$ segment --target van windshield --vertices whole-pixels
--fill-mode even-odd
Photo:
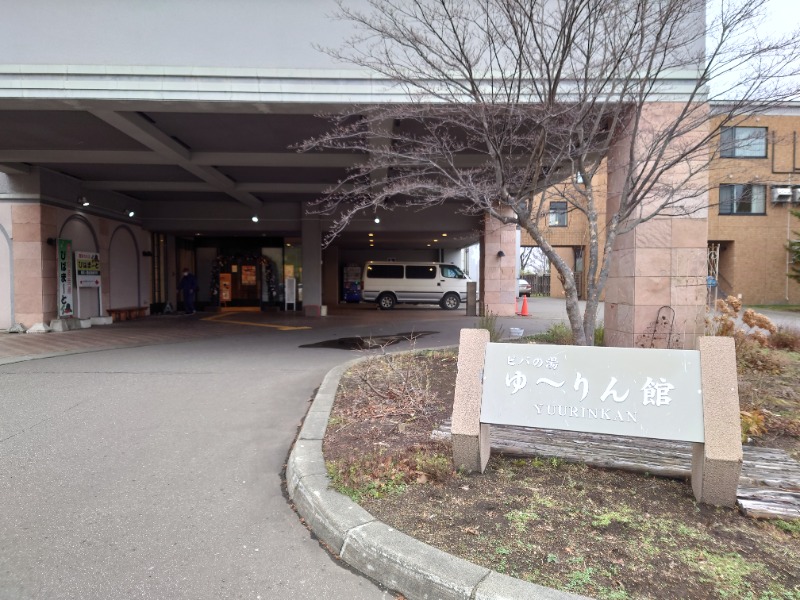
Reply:
[[[467,279],[463,272],[459,268],[452,265],[440,265],[441,272],[443,277],[448,278],[463,279]]]

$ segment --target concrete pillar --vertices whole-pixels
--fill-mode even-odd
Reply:
[[[484,234],[481,241],[480,288],[480,298],[483,315],[491,313],[500,316],[511,316],[515,315],[517,262],[516,251],[516,244],[517,234],[515,225],[506,225],[487,215],[484,219]]]
[[[331,246],[325,249],[323,253],[322,301],[324,305],[335,306],[342,299],[343,293],[341,289],[341,283],[342,277],[339,262],[339,248]]]
[[[302,257],[303,308],[305,316],[320,316],[322,300],[322,252],[321,245],[322,241],[320,215],[308,214],[309,205],[304,203],[301,217]]]
[[[605,303],[605,343],[610,346],[625,347],[651,347],[658,312],[663,306],[669,322],[658,324],[660,334],[655,337],[655,347],[695,348],[698,336],[703,333],[706,295],[707,208],[683,217],[659,217],[643,223],[630,233],[618,237],[614,247],[615,253],[606,288]],[[614,212],[619,204],[619,192],[623,187],[631,140],[619,141],[608,155],[608,213]],[[673,113],[681,104],[658,103],[647,107],[642,120],[658,132],[660,123],[673,118]],[[687,185],[686,206],[707,205],[707,193],[697,191],[707,189],[707,172],[702,172],[691,187]],[[665,174],[662,181],[683,182],[688,172],[676,169]],[[673,143],[679,145],[683,139],[676,139]],[[640,139],[646,138],[646,127]],[[659,197],[654,197],[652,202],[659,202]]]

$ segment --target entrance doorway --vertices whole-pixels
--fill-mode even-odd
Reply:
[[[299,274],[300,247],[283,238],[263,237],[180,239],[178,245],[191,253],[198,285],[197,304],[200,309],[223,309],[227,308],[261,310],[279,309],[284,306],[284,279],[290,272]]]

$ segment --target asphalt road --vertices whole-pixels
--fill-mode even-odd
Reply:
[[[312,321],[312,329],[283,331],[263,326],[209,324],[200,320],[185,320],[183,328],[215,326],[220,333],[212,338],[150,346],[88,352],[0,365],[0,600],[39,599],[317,599],[321,598],[386,599],[394,597],[367,579],[340,566],[305,529],[285,498],[280,474],[313,392],[329,369],[360,354],[337,349],[303,348],[299,345],[356,335],[375,336],[411,331],[438,331],[416,343],[420,347],[455,344],[460,327],[472,327],[477,319],[435,309],[384,312],[359,310]]]

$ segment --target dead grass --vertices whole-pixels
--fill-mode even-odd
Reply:
[[[795,522],[763,522],[745,518],[735,510],[712,508],[695,503],[687,482],[566,464],[554,458],[523,459],[494,456],[485,475],[465,476],[453,470],[449,446],[431,438],[431,433],[451,412],[457,359],[453,352],[430,352],[397,356],[391,368],[374,365],[343,378],[324,444],[325,459],[335,486],[363,504],[378,519],[425,542],[488,568],[547,586],[605,599],[748,598],[755,600],[800,600],[800,529]],[[795,453],[800,445],[793,428],[800,424],[800,355],[783,352],[782,371],[745,368],[740,381],[744,410],[757,415],[758,431],[752,432],[754,442],[782,446]],[[387,409],[390,393],[373,394],[363,380],[366,375],[400,377],[392,384],[383,381],[378,385],[401,385],[413,370],[426,374],[425,402],[396,400],[405,408]],[[776,352],[757,348],[765,357]]]

